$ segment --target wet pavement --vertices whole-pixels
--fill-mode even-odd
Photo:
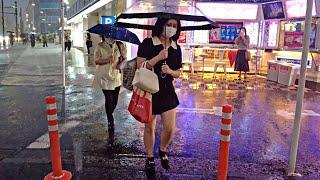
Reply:
[[[67,88],[62,88],[61,64],[60,47],[49,44],[49,49],[39,47],[34,50],[18,48],[0,52],[0,108],[4,111],[0,111],[0,179],[41,179],[52,170],[48,146],[46,117],[44,99],[48,95],[55,95],[57,99],[58,113],[60,121],[62,160],[64,169],[72,171],[75,179],[147,179],[147,175],[144,171],[143,125],[132,118],[126,109],[132,93],[122,88],[118,104],[114,114],[116,120],[115,124],[116,128],[114,134],[109,132],[107,128],[107,120],[104,112],[102,92],[91,87],[94,69],[92,56],[83,55],[80,50],[74,49],[67,54]],[[226,103],[231,104],[234,108],[231,136],[229,171],[229,179],[286,179],[294,115],[296,94],[296,87],[285,87],[268,81],[263,77],[250,76],[247,81],[236,80],[236,75],[228,74],[225,80],[223,75],[218,75],[215,79],[208,73],[204,79],[199,76],[185,73],[182,79],[175,82],[176,90],[180,100],[180,105],[177,110],[177,123],[174,141],[169,150],[169,157],[173,168],[169,171],[164,171],[161,167],[159,159],[156,159],[156,173],[154,178],[161,179],[216,179],[221,111],[221,106]],[[301,179],[320,179],[320,136],[319,132],[320,126],[320,92],[306,90],[297,162],[297,171],[303,175]],[[156,132],[156,150],[159,145],[159,137],[161,128],[159,123]]]

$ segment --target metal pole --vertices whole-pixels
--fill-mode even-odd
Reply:
[[[288,175],[289,176],[299,176],[299,174],[295,172],[296,161],[298,145],[300,132],[301,122],[301,114],[303,107],[304,92],[305,86],[306,70],[308,51],[309,53],[310,37],[311,28],[312,12],[313,0],[308,0],[307,2],[306,17],[305,21],[304,42],[301,61],[301,63],[300,76],[297,97],[296,109],[295,114],[294,129],[292,137],[292,141],[291,145],[290,156]]]
[[[19,24],[20,32],[20,36],[24,31],[24,27],[22,21],[23,23],[22,18],[22,9],[20,8],[19,16],[20,18],[20,26]]]
[[[15,3],[15,9],[16,23],[16,36],[18,42],[18,12],[17,1],[13,2]]]
[[[62,13],[61,22],[61,32],[62,30],[61,34],[62,38],[61,37],[62,41],[62,55],[63,71],[63,87],[67,86],[66,85],[65,74],[65,50],[64,52],[65,47],[64,38],[64,0],[61,0],[61,12],[62,10],[61,15]]]
[[[4,47],[6,43],[5,40],[5,36],[4,21],[4,4],[3,0],[2,1],[2,28],[3,34],[2,32],[3,38],[3,45]]]

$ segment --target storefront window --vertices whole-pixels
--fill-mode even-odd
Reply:
[[[60,3],[50,2],[41,2],[43,3],[39,3],[40,8],[43,9],[59,9],[60,7]]]

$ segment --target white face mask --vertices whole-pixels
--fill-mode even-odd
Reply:
[[[170,38],[176,34],[177,30],[178,29],[173,27],[167,26],[164,28],[163,35],[165,38]]]

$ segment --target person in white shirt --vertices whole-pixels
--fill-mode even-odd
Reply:
[[[121,84],[121,75],[120,71],[118,67],[120,56],[119,49],[116,44],[114,39],[102,37],[102,41],[96,47],[94,53],[94,57],[96,65],[96,69],[93,84],[94,87],[102,90],[105,97],[105,108],[108,120],[108,126],[109,130],[114,130],[114,122],[113,113],[117,105],[118,98]]]

